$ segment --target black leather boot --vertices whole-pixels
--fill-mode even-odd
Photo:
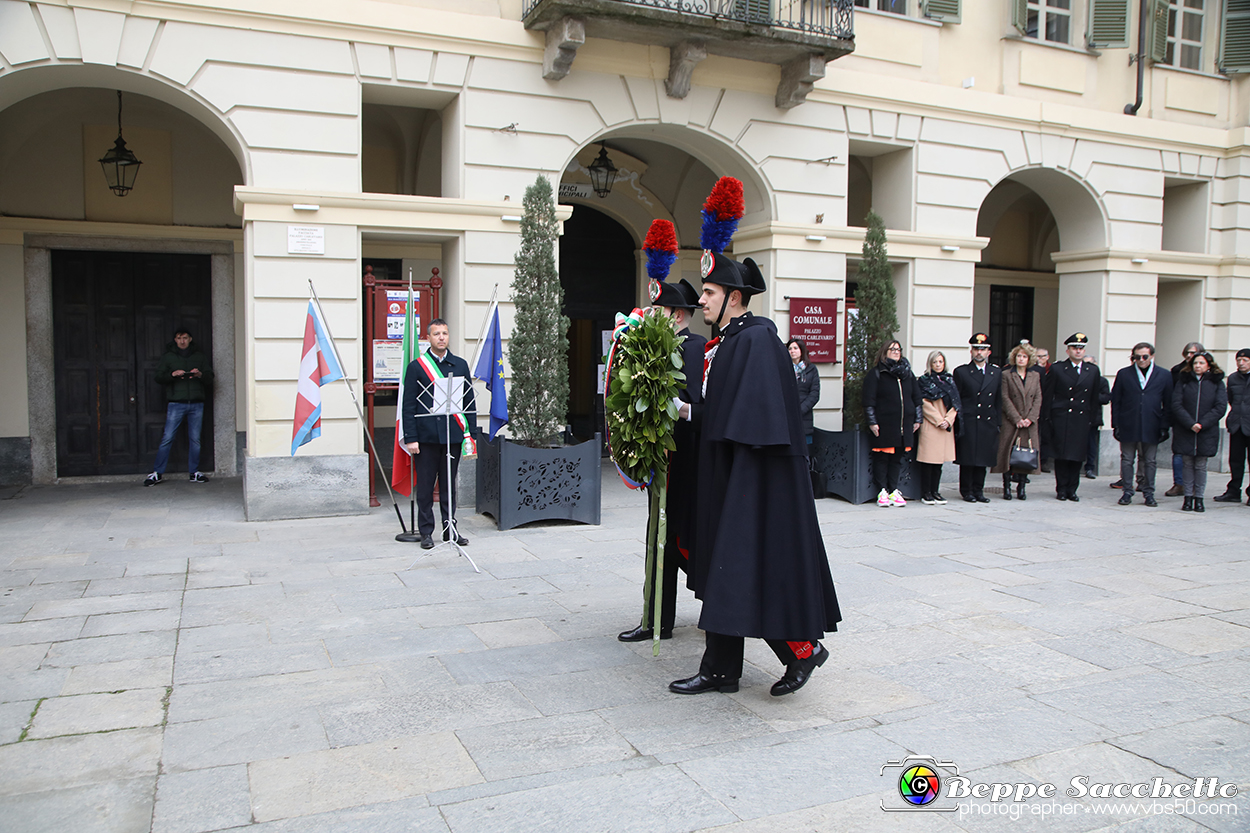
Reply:
[[[1010,474],[1004,472],[1003,479],[1003,499],[1009,501],[1012,499]]]
[[[1026,490],[1026,481],[1020,481],[1017,485],[1017,498],[1022,501],[1027,499]]]
[[[1197,513],[1201,513],[1205,512],[1204,502],[1204,498],[1198,497],[1193,498],[1193,511]]]
[[[1194,511],[1194,498],[1189,496],[1185,496],[1183,500],[1182,511]]]

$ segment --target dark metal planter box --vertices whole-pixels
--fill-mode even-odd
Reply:
[[[857,429],[832,432],[816,428],[813,435],[812,452],[817,470],[823,474],[828,494],[839,496],[854,504],[862,504],[875,499],[878,491],[872,487],[870,439],[872,435],[868,432]],[[899,480],[899,492],[908,500],[920,499],[918,476],[914,476],[915,466],[914,451],[903,456]],[[826,495],[816,494],[818,498]]]
[[[497,437],[494,441],[479,443],[476,473],[476,512],[494,517],[499,530],[510,529],[530,522],[542,520],[569,520],[596,525],[600,523],[601,501],[601,437],[597,433],[594,439],[574,446],[550,448],[530,448]]]

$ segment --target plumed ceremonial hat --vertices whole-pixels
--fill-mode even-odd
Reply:
[[[972,347],[991,347],[991,343],[987,334],[983,333],[976,333],[971,336],[968,342]]]
[[[1065,341],[1065,346],[1086,346],[1089,342],[1089,338],[1085,333],[1078,332],[1069,336]]]
[[[652,280],[649,286],[649,294],[653,305],[675,309],[694,310],[700,308],[698,291],[683,277],[677,284]]]
[[[732,177],[722,177],[716,183],[703,206],[702,212],[701,245],[704,250],[700,262],[700,273],[704,283],[715,283],[727,290],[738,289],[746,296],[765,292],[765,283],[757,264],[749,257],[740,263],[724,255],[724,250],[732,238],[745,211],[742,182]]]

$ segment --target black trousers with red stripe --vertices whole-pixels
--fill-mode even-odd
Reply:
[[[700,673],[709,678],[717,679],[738,680],[742,676],[745,638],[705,631],[706,639],[705,649],[700,668]],[[796,660],[809,657],[816,647],[816,643],[767,639],[765,641],[784,665],[788,665]]]

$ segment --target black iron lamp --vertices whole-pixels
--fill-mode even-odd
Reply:
[[[601,198],[606,198],[610,193],[616,177],[618,170],[608,157],[605,145],[601,141],[601,147],[598,157],[589,165],[588,169],[592,184],[593,191]]]
[[[128,149],[122,135],[121,113],[122,109],[122,94],[120,89],[117,93],[118,99],[118,135],[114,147],[108,150],[103,158],[99,159],[110,190],[118,196],[123,198],[133,188],[134,182],[141,164],[132,151]]]

